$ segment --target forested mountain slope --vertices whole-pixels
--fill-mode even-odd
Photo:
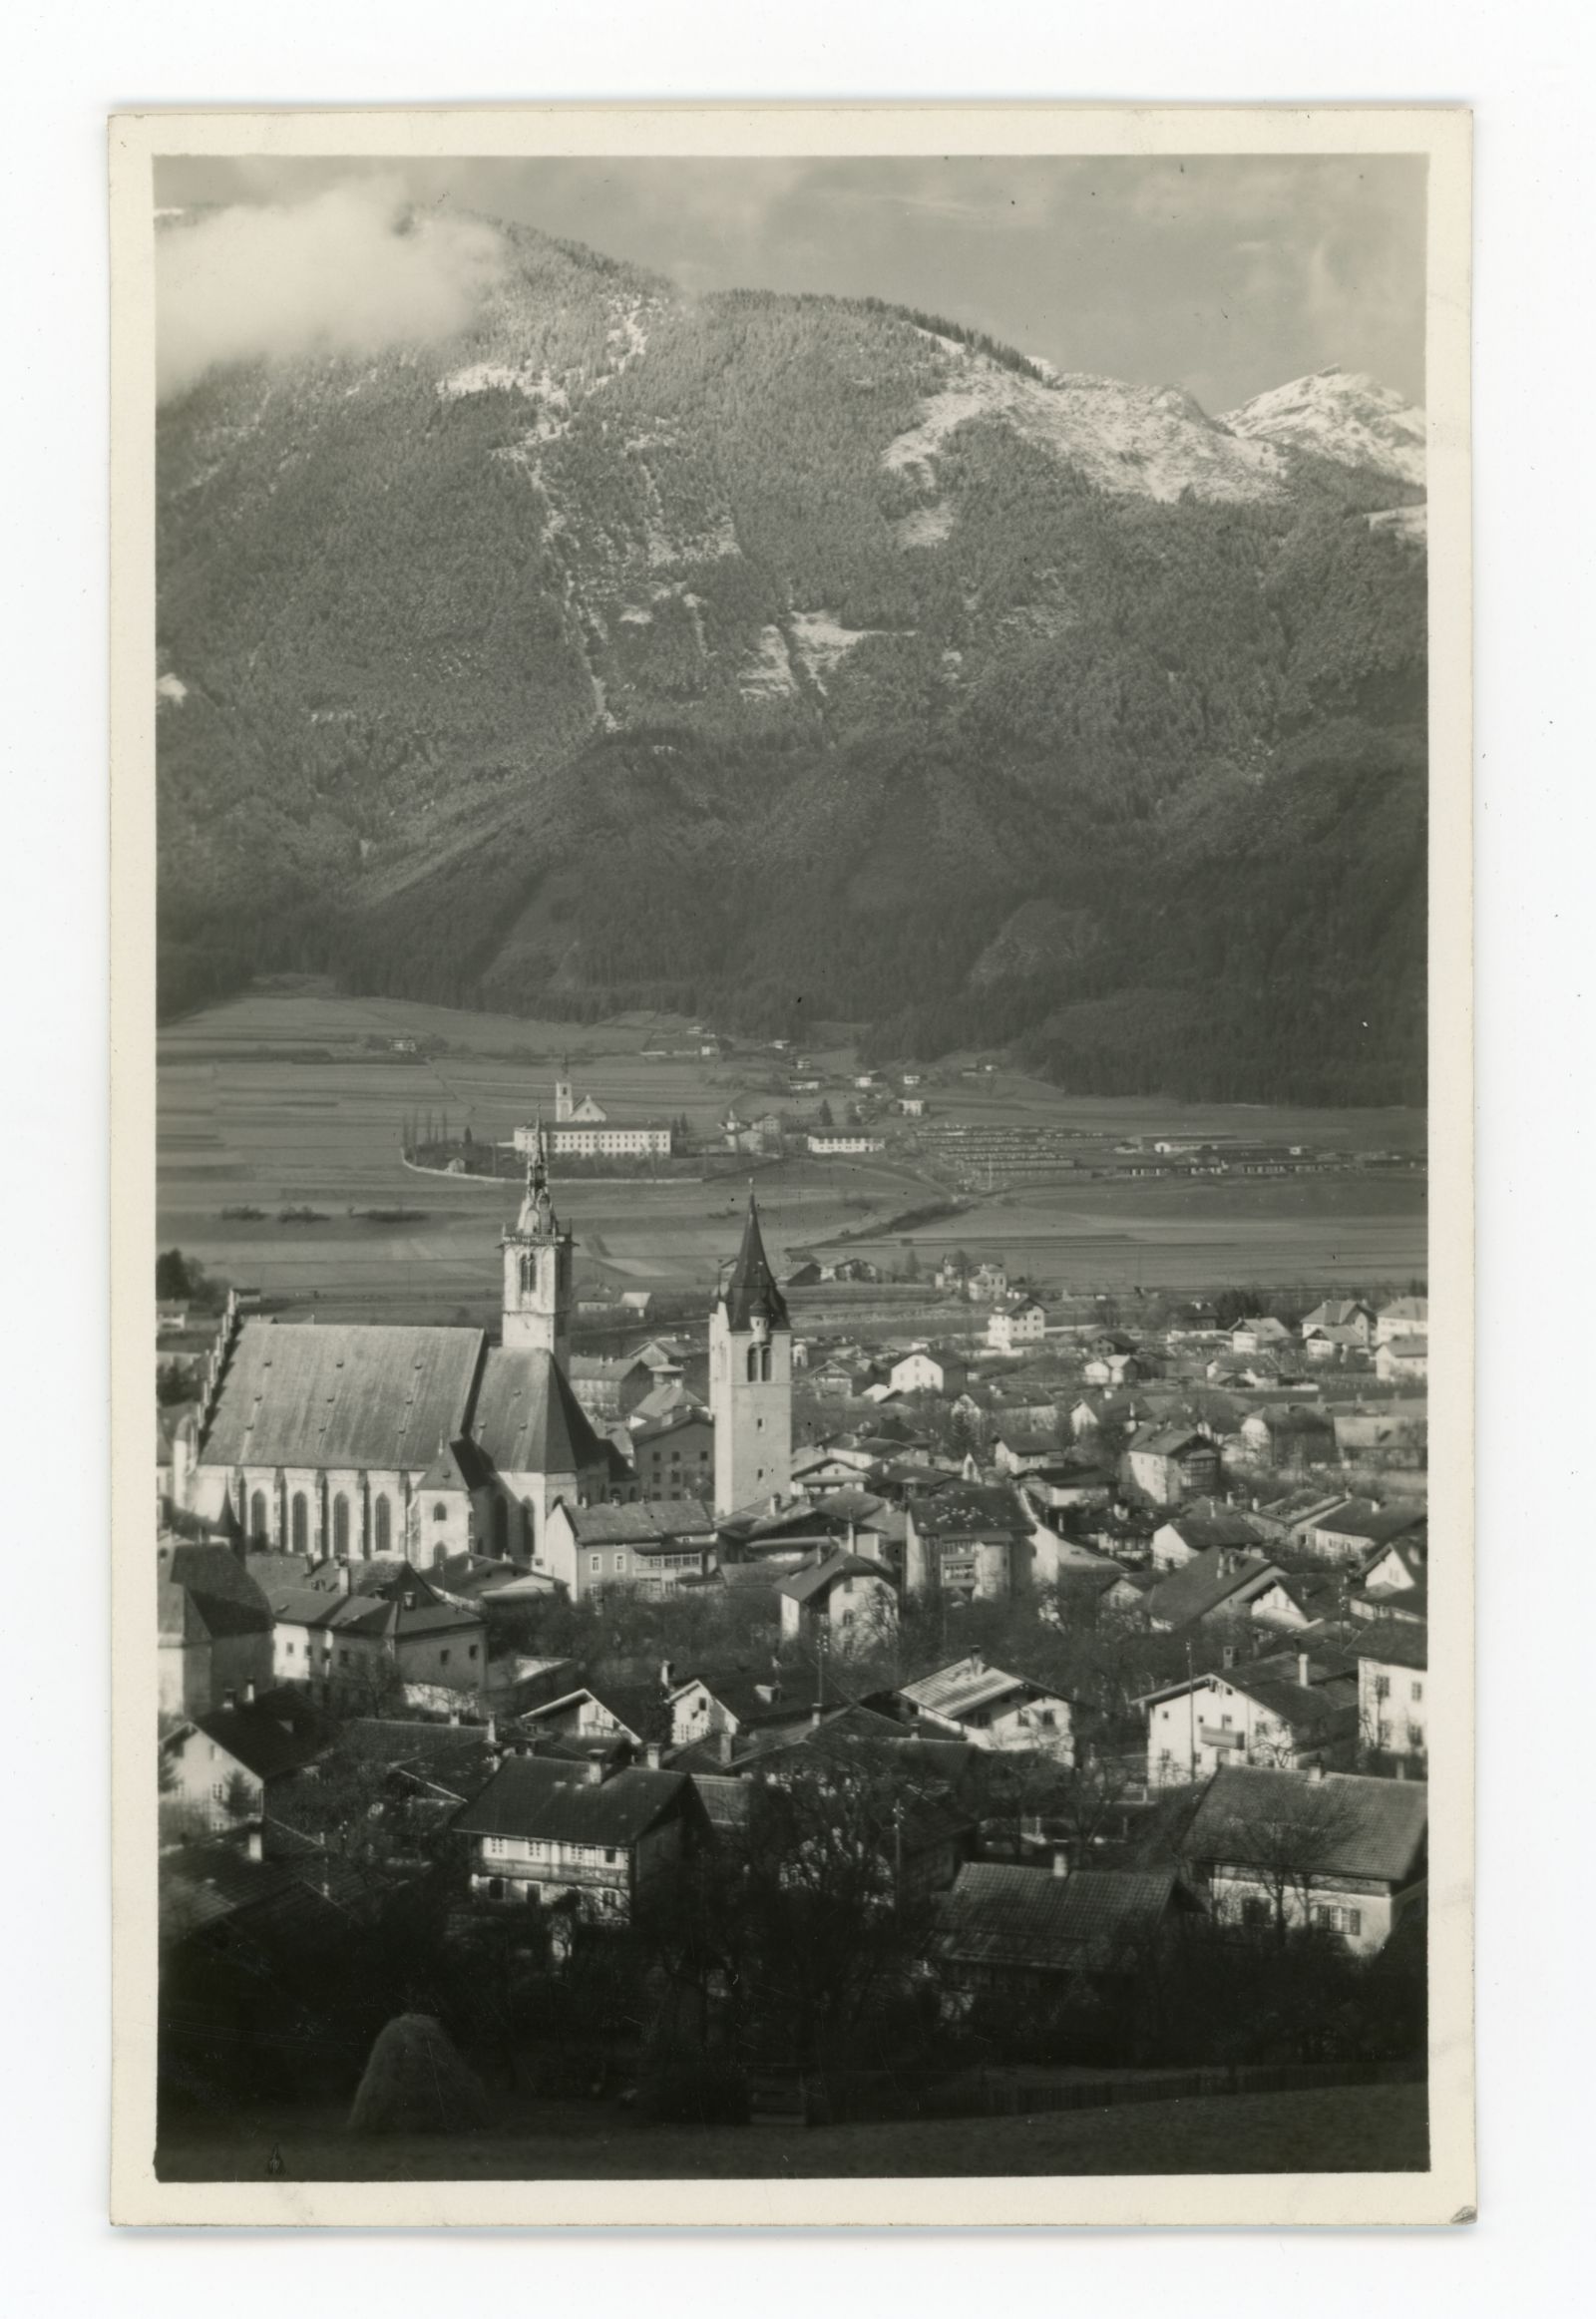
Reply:
[[[872,1052],[932,1054],[969,1041],[1008,1041],[1075,1089],[1380,1102],[1420,1098],[1423,1078],[1425,582],[1415,525],[1370,519],[1416,502],[1406,410],[1366,380],[1260,400],[1223,427],[1181,393],[1068,377],[879,304],[741,294],[690,301],[664,282],[522,228],[504,228],[507,272],[465,337],[397,355],[215,370],[162,412],[160,451],[160,812],[163,1004],[181,1007],[263,966],[330,967],[364,989],[570,1015],[658,1003],[771,1030],[818,1017],[864,1021]]]

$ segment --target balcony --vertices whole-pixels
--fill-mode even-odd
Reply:
[[[1229,1728],[1199,1727],[1198,1735],[1200,1743],[1208,1747],[1245,1749],[1246,1741],[1245,1732]]]

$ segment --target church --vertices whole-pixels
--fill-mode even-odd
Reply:
[[[350,1560],[394,1556],[431,1569],[466,1551],[530,1567],[542,1559],[546,1526],[557,1504],[594,1505],[636,1495],[635,1477],[613,1444],[598,1433],[569,1382],[575,1244],[555,1214],[543,1139],[530,1158],[520,1214],[503,1241],[500,1341],[472,1328],[283,1323],[242,1317],[231,1299],[206,1365],[200,1405],[173,1443],[173,1501],[180,1510],[232,1525],[252,1549]],[[715,1516],[791,1496],[791,1336],[786,1307],[766,1257],[752,1197],[741,1250],[710,1315],[710,1405],[714,1423]]]

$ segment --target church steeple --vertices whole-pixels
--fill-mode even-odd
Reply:
[[[766,1254],[755,1197],[751,1191],[740,1251],[713,1305],[710,1322],[710,1401],[714,1420],[715,1514],[720,1515],[785,1498],[791,1494],[791,1327],[788,1310]]]
[[[547,1351],[563,1364],[569,1360],[573,1271],[573,1239],[569,1231],[562,1231],[554,1209],[548,1170],[546,1139],[540,1118],[528,1163],[523,1197],[516,1225],[504,1238],[503,1343],[508,1347]]]
[[[767,1329],[790,1328],[788,1310],[766,1256],[755,1196],[751,1188],[742,1244],[730,1276],[721,1293],[729,1328],[736,1331],[748,1329],[757,1316],[763,1319]]]

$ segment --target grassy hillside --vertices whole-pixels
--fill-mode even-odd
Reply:
[[[653,278],[516,228],[511,272],[466,340],[403,357],[216,372],[163,413],[161,448],[161,802],[163,1002],[172,1010],[270,967],[332,968],[357,989],[571,1017],[670,1004],[773,1030],[821,1016],[867,1022],[878,1053],[1002,1040],[1080,1090],[1348,1102],[1411,1101],[1422,1094],[1424,569],[1420,549],[1365,518],[1412,492],[1321,459],[1241,445],[1179,396],[1035,377],[1021,361],[872,303],[740,294],[689,302]]]

